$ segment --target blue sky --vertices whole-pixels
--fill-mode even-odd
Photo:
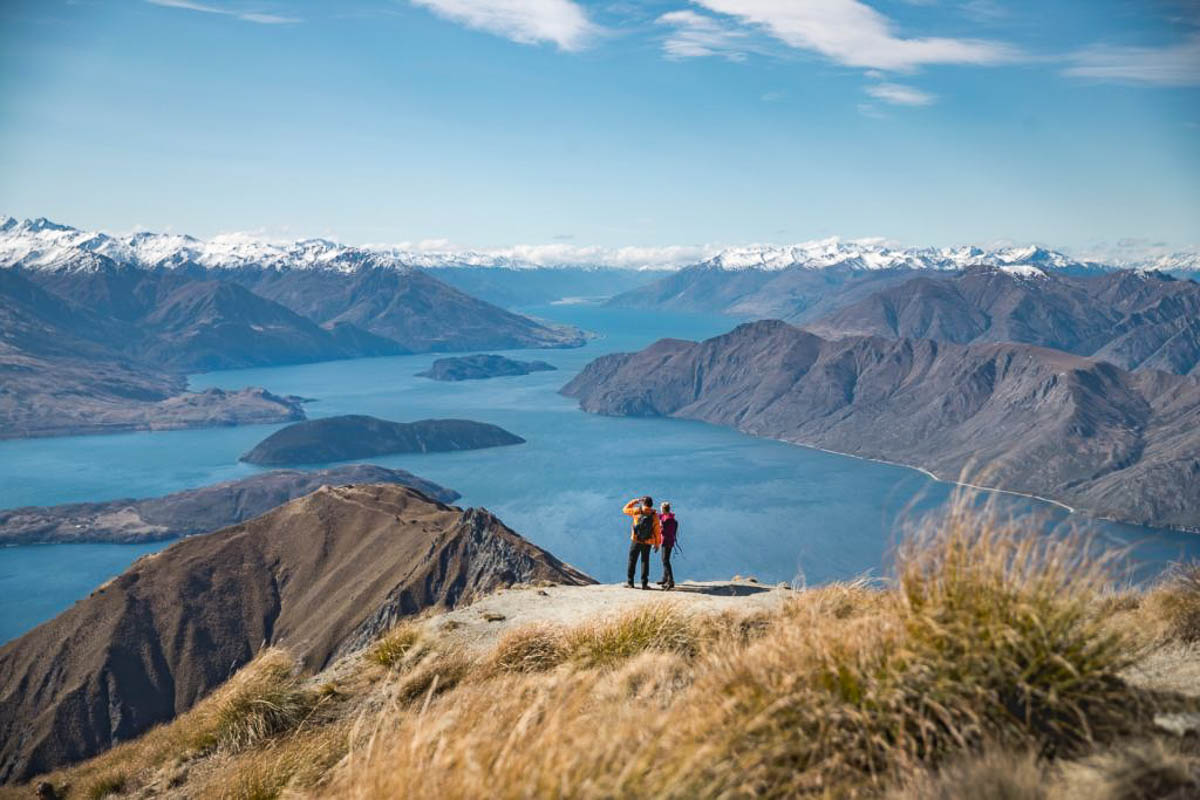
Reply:
[[[1185,246],[1200,242],[1200,6],[1193,0],[689,0],[643,2],[551,0],[346,0],[326,3],[261,0],[3,0],[0,4],[0,213],[54,218],[88,228],[175,230],[203,235],[246,229],[284,236],[323,235],[353,243],[443,240],[463,247],[558,242],[612,246],[796,241],[827,236],[882,236],[915,245],[1011,240],[1087,250],[1121,241]]]

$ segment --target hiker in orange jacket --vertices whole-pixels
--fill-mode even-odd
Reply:
[[[632,517],[631,534],[631,544],[628,558],[627,587],[634,588],[634,579],[636,563],[640,557],[641,563],[641,589],[649,589],[649,565],[651,550],[657,551],[662,541],[662,533],[661,522],[655,510],[653,500],[649,495],[629,501],[623,508],[623,513]]]

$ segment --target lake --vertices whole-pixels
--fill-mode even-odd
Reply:
[[[721,317],[610,309],[585,305],[557,305],[524,310],[540,317],[575,324],[601,335],[581,350],[509,352],[509,356],[550,361],[559,371],[490,380],[445,383],[414,377],[438,356],[428,355],[368,359],[202,374],[191,379],[194,388],[259,386],[316,400],[306,407],[310,417],[359,412],[399,421],[456,416],[497,424],[529,440],[524,445],[469,452],[381,457],[371,463],[403,468],[463,493],[462,505],[486,506],[521,534],[603,581],[623,580],[628,531],[619,507],[629,498],[647,493],[673,503],[680,519],[681,552],[676,560],[676,578],[716,579],[750,574],[765,582],[791,581],[818,583],[878,570],[903,523],[942,503],[954,488],[912,470],[749,437],[723,428],[683,420],[610,418],[585,414],[556,391],[590,360],[607,352],[636,350],[663,336],[694,339],[722,333],[736,323]],[[0,507],[159,495],[258,472],[236,458],[280,426],[242,427],[0,442]],[[47,545],[0,548],[0,641],[5,641],[54,616],[157,545]],[[1007,496],[1002,502],[1014,510],[1038,509],[1052,526],[1066,522],[1086,525],[1105,541],[1133,547],[1131,559],[1143,577],[1182,557],[1200,557],[1200,536],[1089,520],[1045,504]]]

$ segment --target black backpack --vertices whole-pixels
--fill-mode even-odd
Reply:
[[[642,513],[636,518],[633,529],[634,540],[640,543],[650,543],[654,537],[654,515],[651,513]]]

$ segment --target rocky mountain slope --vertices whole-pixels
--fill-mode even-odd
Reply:
[[[449,419],[431,419],[405,423],[394,422],[363,415],[343,415],[317,419],[291,425],[273,433],[241,457],[240,461],[265,466],[326,463],[400,453],[445,452],[521,444],[525,440],[495,425],[467,420]]]
[[[980,248],[976,247],[893,249],[876,240],[845,241],[835,238],[785,247],[760,246],[728,249],[705,261],[613,297],[610,304],[629,307],[663,307],[689,311],[707,311],[752,318],[776,318],[804,324],[863,299],[875,292],[920,276],[936,277],[985,267],[1014,274],[1034,271],[1062,276],[1101,276],[1110,272],[1164,269],[1186,278],[1197,278],[1197,272],[1187,269],[1186,259],[1112,265],[1078,259],[1039,247]]]
[[[349,324],[394,341],[412,352],[438,352],[489,349],[511,349],[577,347],[587,341],[578,329],[533,320],[468,295],[419,270],[401,270],[374,266],[368,263],[349,273],[330,270],[267,270],[248,268],[228,271],[226,279],[242,284],[256,293],[324,325]]]
[[[212,534],[188,538],[140,561],[61,615],[0,649],[0,781],[20,780],[100,752],[190,708],[266,644],[286,646],[311,670],[320,669],[338,655],[370,641],[397,619],[430,607],[451,608],[504,585],[541,580],[569,584],[591,583],[591,579],[518,536],[485,510],[448,507],[408,488],[391,484],[322,489],[252,520]]]
[[[821,336],[864,335],[932,339],[961,343],[977,341],[1011,341],[1038,345],[1108,360],[1125,369],[1156,369],[1183,374],[1200,372],[1200,283],[1175,279],[1162,273],[1124,271],[1075,277],[1031,268],[979,268],[946,275],[923,275],[877,291],[867,297],[806,324],[806,328]]]
[[[428,370],[418,373],[418,377],[427,377],[434,380],[447,381],[477,380],[497,377],[520,376],[540,371],[553,371],[557,368],[545,361],[522,361],[491,354],[477,354],[469,356],[437,359]]]
[[[676,416],[732,426],[746,432],[855,455],[910,464],[952,479],[971,466],[974,480],[992,486],[1052,498],[1101,516],[1147,524],[1200,529],[1200,380],[1149,370],[1132,374],[1107,363],[1026,345],[997,343],[962,345],[922,340],[857,337],[828,340],[776,320],[743,325],[728,334],[699,343],[665,339],[636,354],[617,354],[596,359],[562,390],[591,412],[636,416]]]
[[[56,506],[24,507],[0,510],[0,545],[44,543],[108,542],[129,543],[165,540],[210,532],[250,519],[326,485],[369,484],[396,484],[410,487],[439,502],[450,503],[459,498],[458,493],[405,471],[362,464],[314,471],[278,470],[154,498],[61,504]]]
[[[243,323],[242,335],[266,340],[261,349],[266,357],[292,341],[296,350],[283,356],[288,362],[391,352],[577,346],[585,341],[577,330],[537,322],[474,298],[421,271],[399,253],[350,247],[319,239],[276,244],[241,236],[221,237],[207,242],[184,235],[143,233],[122,237],[83,231],[43,219],[19,221],[8,218],[0,226],[0,267],[20,268],[50,291],[106,314],[130,321],[165,313],[157,308],[173,293],[194,282],[239,285],[265,299],[257,305],[223,288],[221,304],[205,303],[205,313],[233,311],[233,323]],[[284,313],[284,308],[320,326],[352,325],[391,342],[372,340],[364,351],[338,352],[336,345],[351,345],[362,337],[347,337],[332,343]],[[218,290],[211,287],[174,299],[174,316],[186,310],[195,293],[203,296]],[[283,323],[300,330],[299,336],[278,330]],[[189,316],[182,323],[196,324]]]
[[[293,421],[305,418],[299,402],[255,388],[232,392],[215,389],[198,393],[187,392],[183,376],[146,367],[109,346],[110,340],[122,340],[139,347],[146,339],[121,320],[109,318],[43,290],[15,271],[0,271],[0,438],[58,435]]]

